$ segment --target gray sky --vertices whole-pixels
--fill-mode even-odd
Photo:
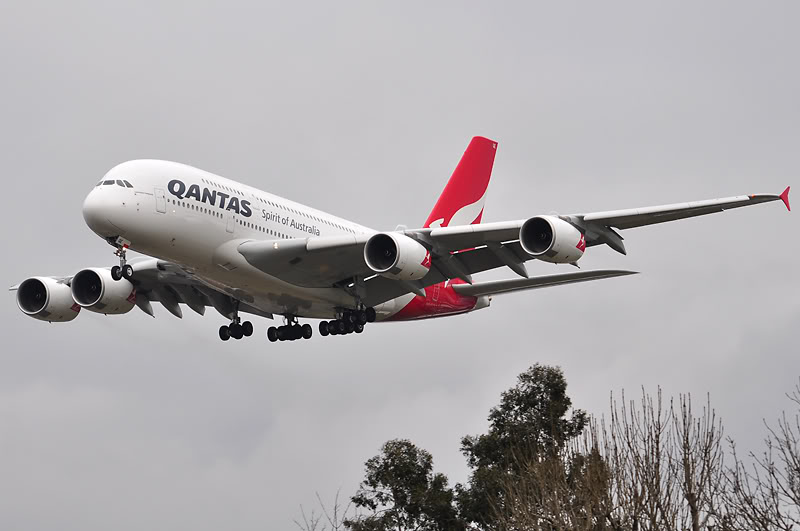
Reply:
[[[799,3],[702,2],[698,3],[385,3],[140,3],[122,8],[108,3],[4,3],[0,8],[0,162],[3,168],[2,277],[8,286],[35,274],[71,274],[86,266],[113,265],[112,250],[83,224],[81,200],[101,175],[119,161],[147,157],[182,161],[380,229],[421,225],[472,135],[486,135],[500,142],[484,220],[516,219],[541,213],[596,211],[800,187],[800,65]],[[485,430],[488,410],[521,371],[536,362],[562,365],[575,406],[602,415],[612,390],[692,392],[699,401],[708,391],[730,434],[745,448],[758,448],[763,419],[777,416],[800,373],[796,339],[800,312],[798,213],[788,214],[779,203],[624,233],[629,257],[604,248],[590,248],[582,267],[639,269],[643,275],[495,298],[491,308],[464,317],[370,327],[364,335],[281,344],[267,343],[261,319],[251,339],[222,345],[216,334],[224,319],[214,312],[177,320],[158,306],[155,320],[136,310],[126,316],[104,317],[85,312],[69,325],[47,325],[19,313],[11,293],[1,307],[5,345],[0,353],[0,528],[35,530],[144,529],[289,529],[301,503],[312,506],[316,490],[329,499],[338,487],[351,494],[362,476],[363,464],[389,438],[407,437],[433,453],[436,467],[456,482],[467,478],[458,438]],[[555,272],[558,266],[533,263],[532,273]],[[514,276],[504,270],[484,278]]]

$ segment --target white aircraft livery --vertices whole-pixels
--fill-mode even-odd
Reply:
[[[210,305],[229,322],[218,329],[222,341],[253,335],[253,323],[242,319],[242,313],[265,317],[282,316],[283,324],[266,330],[269,341],[309,339],[314,331],[310,323],[300,324],[300,318],[321,319],[318,329],[321,336],[362,333],[367,323],[430,318],[460,314],[489,307],[492,295],[634,274],[623,270],[573,271],[530,278],[524,262],[535,259],[557,264],[577,264],[588,247],[604,244],[626,255],[620,230],[708,214],[781,199],[789,210],[789,188],[779,195],[759,194],[633,209],[569,215],[538,215],[522,220],[481,223],[497,142],[477,136],[470,143],[422,228],[381,232],[186,165],[160,160],[133,160],[114,167],[91,189],[83,205],[83,216],[90,229],[114,247],[120,265],[87,268],[66,277],[31,277],[12,287],[21,312],[48,323],[72,321],[82,310],[103,314],[125,314],[135,306],[152,316],[155,300],[176,317],[182,317],[182,305],[202,315]],[[504,266],[517,275],[509,280],[474,282],[471,275]],[[148,256],[127,261],[126,253],[130,249]]]

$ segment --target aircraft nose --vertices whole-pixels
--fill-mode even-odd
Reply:
[[[108,220],[109,211],[107,201],[104,201],[103,194],[95,187],[87,196],[84,202],[82,211],[85,222],[90,229],[102,237],[118,236],[119,230]]]

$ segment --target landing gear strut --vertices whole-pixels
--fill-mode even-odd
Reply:
[[[368,308],[357,310],[347,310],[342,313],[341,318],[330,321],[321,321],[319,325],[319,331],[322,336],[335,335],[346,335],[354,332],[359,334],[363,332],[366,324],[376,321],[376,311],[372,308]]]
[[[219,336],[222,341],[226,341],[231,338],[238,340],[244,337],[250,337],[253,333],[254,329],[252,323],[249,321],[242,322],[238,314],[238,304],[237,304],[231,324],[226,326],[224,325],[219,328]]]
[[[292,341],[300,339],[310,339],[313,334],[313,328],[308,324],[300,325],[295,316],[287,316],[285,325],[277,327],[269,327],[267,331],[267,337],[270,342],[281,341]]]
[[[119,256],[120,265],[111,267],[111,275],[113,280],[118,281],[124,278],[130,281],[133,276],[133,269],[131,265],[127,264],[126,257],[126,252],[130,245],[130,241],[126,240],[121,237],[117,237],[115,241],[111,244],[116,247],[115,256]]]

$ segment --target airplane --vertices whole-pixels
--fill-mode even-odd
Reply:
[[[12,287],[19,309],[28,316],[47,322],[69,322],[83,310],[107,315],[128,313],[135,306],[154,317],[151,301],[156,301],[180,319],[183,305],[202,315],[211,306],[230,322],[218,328],[221,341],[252,336],[253,323],[240,317],[246,314],[272,319],[282,315],[284,325],[268,327],[266,335],[270,342],[312,338],[313,326],[299,323],[300,318],[320,319],[318,330],[323,337],[363,332],[367,323],[423,319],[457,315],[487,308],[494,295],[635,274],[625,270],[571,271],[530,278],[525,263],[531,260],[576,265],[588,247],[604,244],[625,256],[627,250],[618,231],[781,200],[789,211],[789,186],[780,195],[758,194],[633,209],[566,215],[538,215],[522,220],[482,223],[485,201],[498,143],[485,137],[473,137],[423,226],[417,229],[376,230],[184,164],[159,160],[133,160],[116,165],[90,190],[83,204],[83,218],[90,229],[114,247],[120,265],[85,268],[71,276],[33,276]],[[474,282],[473,274],[506,267],[517,275],[512,279]],[[128,249],[147,256],[127,261]]]

